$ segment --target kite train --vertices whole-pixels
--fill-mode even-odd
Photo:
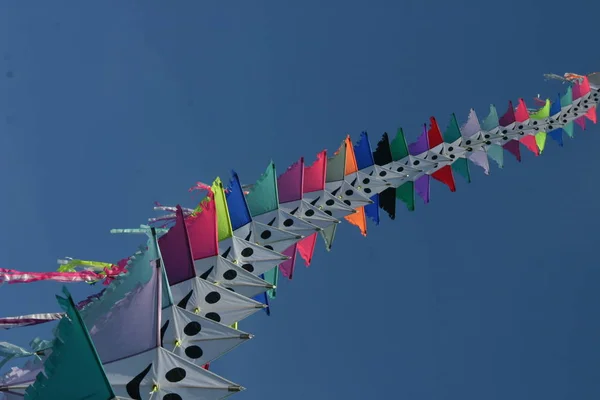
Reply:
[[[455,192],[455,173],[470,181],[469,161],[489,173],[490,159],[502,167],[505,150],[520,160],[522,147],[540,156],[549,137],[562,147],[564,136],[573,137],[575,124],[585,129],[587,119],[596,123],[596,108],[600,100],[600,73],[585,75],[570,74],[545,76],[550,79],[561,79],[569,85],[565,93],[552,100],[535,99],[540,109],[529,109],[522,98],[499,117],[494,105],[481,122],[473,109],[462,126],[453,114],[443,132],[433,116],[415,143],[407,144],[401,128],[392,139],[385,132],[373,151],[366,131],[355,144],[347,136],[335,153],[320,152],[315,162],[307,166],[302,158],[278,176],[273,162],[255,184],[243,185],[235,171],[225,185],[218,177],[210,186],[199,182],[191,190],[206,191],[206,196],[194,210],[157,204],[155,209],[167,212],[136,229],[114,229],[112,233],[145,235],[146,241],[135,254],[114,264],[76,259],[60,260],[57,272],[29,273],[0,268],[0,282],[23,283],[45,280],[93,283],[103,281],[105,288],[95,295],[76,303],[65,287],[57,299],[62,312],[0,318],[0,328],[8,329],[57,321],[53,341],[34,339],[28,349],[0,341],[0,368],[21,357],[28,360],[20,367],[12,367],[0,380],[0,396],[10,400],[77,399],[99,400],[116,399],[156,399],[167,400],[227,398],[245,388],[211,372],[208,364],[253,337],[238,329],[238,322],[262,309],[269,314],[269,301],[275,299],[279,275],[292,280],[299,257],[309,266],[318,237],[322,238],[327,249],[331,249],[339,223],[345,220],[367,235],[367,218],[378,224],[381,211],[395,219],[397,200],[413,211],[416,196],[429,203],[431,180],[439,181]]]

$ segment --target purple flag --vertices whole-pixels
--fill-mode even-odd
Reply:
[[[425,124],[423,127],[423,132],[416,141],[408,146],[410,154],[414,156],[420,154],[429,150],[429,147],[427,131],[427,127]],[[430,179],[429,175],[423,175],[414,182],[416,192],[423,200],[426,205],[429,202],[430,196]]]

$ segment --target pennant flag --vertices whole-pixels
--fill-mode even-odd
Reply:
[[[457,143],[461,138],[461,132],[454,112],[451,117],[447,127],[443,135],[443,141],[450,143]],[[451,168],[466,179],[469,184],[471,181],[470,173],[468,163],[465,158],[454,158],[452,154],[450,157],[454,159],[454,161]],[[487,162],[487,156],[486,159]]]
[[[593,106],[595,107],[591,107],[585,115],[589,120],[595,124],[597,123],[597,107]]]
[[[394,139],[390,144],[390,148],[394,162],[409,157],[408,147],[402,128],[398,128],[397,133]],[[415,191],[414,182],[410,181],[403,184],[396,189],[396,198],[404,202],[410,212],[415,210]]]
[[[503,145],[503,148],[515,156],[518,162],[521,162],[521,155],[520,150],[519,141],[515,140],[509,140],[508,142]]]
[[[425,204],[429,203],[430,197],[430,179],[429,175],[424,175],[414,181],[415,190],[418,195],[422,198]],[[410,154],[415,156],[421,154],[425,152],[429,149],[427,129],[426,125],[424,125],[422,134],[419,137],[416,142],[412,143],[408,147]]]
[[[251,223],[252,219],[250,211],[243,192],[239,178],[236,172],[232,170],[232,174],[226,193],[226,197],[229,214],[232,226],[234,232],[242,227]]]
[[[344,175],[346,176],[358,172],[358,167],[354,151],[351,140],[349,134],[345,141],[345,147],[346,151]],[[349,215],[344,218],[353,225],[357,226],[360,230],[363,236],[367,236],[366,216],[364,206],[361,206],[355,209],[358,211],[355,214]]]
[[[554,118],[558,118],[562,110],[560,102],[560,94],[558,94],[558,100],[552,104],[549,99],[546,102],[548,108],[549,106],[549,111],[547,117],[545,113],[541,113],[537,119],[541,119],[548,118],[551,116]],[[563,129],[561,128],[552,129],[548,128],[550,129],[549,136],[558,143],[560,147],[563,147]]]
[[[207,198],[200,203],[195,213],[185,219],[185,224],[190,245],[192,251],[193,259],[196,260],[214,256],[218,254],[218,240],[217,217],[216,205],[213,193],[211,189]]]
[[[279,206],[277,188],[277,181],[275,167],[275,165],[272,161],[265,172],[255,184],[246,196],[246,200],[250,209],[250,213],[253,217],[278,210]]]
[[[470,146],[474,140],[479,141],[482,134],[482,130],[475,110],[471,109],[466,123],[460,128],[461,134],[464,139],[464,145]],[[467,147],[468,157],[474,164],[479,166],[484,169],[484,174],[489,175],[489,164],[488,155],[484,149],[480,149],[473,151],[474,149],[470,147]],[[502,152],[501,147],[499,152]]]
[[[449,187],[450,191],[455,193],[456,188],[454,179],[450,165],[445,165],[430,175],[435,179]],[[430,128],[427,132],[427,137],[429,149],[432,149],[440,145],[444,142],[442,135],[437,122],[434,117],[430,117]]]
[[[299,158],[301,159],[291,166],[281,175],[277,179],[278,196],[279,204],[297,201],[302,199],[304,174],[304,158]]]
[[[218,176],[213,183],[212,188],[211,188],[214,195],[215,206],[217,215],[218,237],[218,241],[220,242],[233,237],[233,230],[226,199],[223,184]]]
[[[570,86],[567,89],[565,94],[561,97],[560,102],[561,107],[569,107],[571,106],[573,101],[572,96],[572,90]],[[574,136],[574,125],[572,121],[570,121],[565,124],[564,124],[562,129],[563,129],[566,134],[571,138],[575,137]]]
[[[373,160],[376,165],[381,166],[394,162],[392,155],[388,134],[385,132],[377,145],[375,152],[373,152]],[[378,195],[378,201],[379,207],[385,211],[392,220],[395,220],[396,208],[396,189],[392,187],[385,190]]]
[[[56,296],[59,304],[69,317],[61,319],[56,329],[55,338],[52,345],[53,351],[44,364],[44,371],[39,373],[32,385],[26,389],[25,398],[31,400],[79,398],[81,399],[102,400],[115,398],[115,394],[108,380],[104,369],[88,332],[68,290],[63,288],[64,297]]]
[[[193,261],[192,251],[189,240],[189,236],[181,207],[177,206],[175,225],[164,235],[158,240],[167,275],[170,284],[174,285],[191,278],[195,277],[195,271]]]
[[[497,128],[500,124],[498,116],[497,111],[494,105],[490,105],[490,111],[488,115],[482,122],[482,129],[485,131],[490,132]],[[487,155],[498,164],[499,168],[503,168],[504,158],[503,149],[501,145],[496,143],[488,145],[487,151]]]
[[[355,153],[358,170],[362,170],[375,165],[373,155],[369,141],[367,132],[363,131],[360,136],[360,138],[356,145],[354,145],[354,153]],[[371,219],[377,225],[379,225],[379,196],[376,194],[369,198],[374,202],[364,207],[365,215]]]
[[[520,141],[523,145],[537,156],[539,155],[545,144],[546,134],[545,132],[540,132],[535,135],[527,135],[520,139]],[[524,99],[521,98],[516,109],[515,116],[516,121],[524,124],[518,125],[521,130],[524,126],[524,125],[530,118]]]
[[[277,179],[277,183],[279,200],[279,204],[283,203],[294,202],[302,199],[303,190],[304,168],[304,160],[302,158],[291,166]],[[283,275],[289,279],[292,279],[295,268],[297,243],[294,244],[282,253],[290,258],[279,265],[279,268]],[[294,216],[294,211],[290,213]]]
[[[327,166],[327,151],[325,149],[317,155],[317,158],[313,164],[309,166],[304,166],[303,187],[303,193],[320,192],[324,191],[326,182]],[[305,264],[308,268],[312,260],[316,243],[317,233],[314,233],[300,240],[297,247],[298,253],[305,262]],[[331,211],[325,210],[326,213],[331,214]],[[332,198],[331,203],[335,202]]]
[[[591,90],[590,85],[587,76],[583,76],[580,80],[576,81],[576,82],[573,86],[572,92],[572,96],[573,100],[576,100],[581,98],[585,96],[590,93]]]
[[[516,122],[516,118],[515,113],[513,107],[512,101],[509,101],[508,109],[503,116],[499,118],[499,126],[506,128],[511,129],[513,128]],[[519,162],[521,161],[521,156],[520,152],[519,141],[514,139],[511,139],[507,142],[502,147],[510,153],[514,155]]]
[[[316,191],[320,191],[325,189],[326,178],[327,174],[327,150],[324,150],[317,154],[317,158],[312,165],[304,167],[304,176],[303,189],[304,193],[308,193]]]

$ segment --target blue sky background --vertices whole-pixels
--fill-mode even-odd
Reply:
[[[464,122],[471,106],[483,117],[492,102],[504,113],[508,100],[524,97],[531,107],[534,95],[553,96],[566,86],[542,80],[542,72],[591,72],[599,69],[597,46],[600,5],[588,0],[559,1],[507,0],[498,4],[475,0],[335,1],[177,1],[28,2],[0,1],[0,63],[0,207],[4,223],[0,233],[0,267],[38,271],[55,270],[55,259],[66,256],[113,262],[133,252],[142,238],[110,235],[110,228],[137,226],[153,214],[153,201],[192,206],[197,199],[186,191],[198,180],[209,182],[235,168],[246,184],[255,181],[272,158],[280,172],[303,155],[309,163],[322,148],[336,149],[346,133],[369,132],[374,145],[382,133],[402,126],[411,142],[431,114],[445,127],[452,111]],[[505,168],[487,177],[473,165],[471,186],[458,177],[456,194],[434,181],[431,203],[410,214],[403,209],[393,222],[386,219],[364,239],[356,228],[344,223],[329,254],[320,244],[308,271],[300,264],[293,282],[282,282],[270,318],[260,312],[240,325],[256,338],[213,364],[216,372],[250,389],[235,399],[355,399],[388,398],[418,400],[591,399],[600,396],[599,299],[597,150],[600,130],[594,125],[561,148],[549,140],[544,156],[536,158],[526,151],[520,165],[507,152]],[[0,315],[57,311],[53,295],[60,291],[59,283],[0,286]],[[24,345],[35,335],[50,336],[50,325],[0,333],[0,339]],[[68,286],[78,299],[92,291],[86,284]]]

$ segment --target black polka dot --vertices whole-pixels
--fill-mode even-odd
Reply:
[[[351,206],[351,202],[348,200],[344,200],[344,203],[349,206]]]
[[[221,298],[221,296],[218,292],[214,291],[209,293],[205,296],[205,299],[206,303],[210,304],[214,304],[218,302]]]
[[[437,160],[438,156],[436,155],[434,155],[430,158],[432,158],[432,160]]]
[[[420,161],[419,160],[415,160],[413,163],[414,166],[415,164],[415,166],[420,164]]]
[[[201,332],[202,327],[200,323],[196,321],[190,321],[184,328],[184,333],[188,336],[194,336]]]
[[[347,191],[346,189],[345,195],[348,196],[352,196],[354,194],[353,190],[349,189]]]
[[[452,159],[454,159],[456,156],[454,154],[450,154],[449,158],[450,157]]]
[[[324,210],[324,211],[327,215],[332,216],[332,212],[329,210]]]
[[[397,170],[397,172],[401,172],[405,169],[402,167],[398,167]]]
[[[364,191],[365,193],[369,194],[373,191],[369,188],[365,188]]]
[[[335,201],[331,199],[328,200],[324,203],[328,206],[333,206],[335,203]]]
[[[305,212],[305,216],[310,217],[311,217],[315,214],[314,210],[310,209]]]
[[[262,232],[260,236],[261,236],[262,239],[269,239],[272,235],[272,233],[268,230],[266,230]]]
[[[275,249],[270,245],[265,245],[264,248],[271,250]]]
[[[508,132],[506,129],[502,131],[502,134],[507,134]],[[535,125],[535,120],[534,123]]]
[[[219,314],[212,312],[210,312],[205,315],[205,318],[212,320],[216,322],[220,322],[221,320],[221,318]]]
[[[533,121],[533,125],[537,125],[538,123],[538,121]],[[520,129],[522,129],[521,127]]]
[[[186,376],[186,372],[183,368],[177,367],[175,367],[167,372],[164,377],[170,382],[174,383],[182,381]]]
[[[169,393],[165,395],[164,395],[162,399],[163,400],[183,400],[183,399],[179,394],[175,393]]]
[[[551,125],[549,125],[548,128],[549,130],[553,130],[553,126]]]
[[[490,136],[491,135],[487,134],[485,135],[484,136],[485,140],[486,139],[490,138]]]
[[[231,269],[229,270],[228,270],[223,274],[223,278],[227,280],[232,280],[236,278],[237,277],[237,273],[235,270]]]
[[[202,357],[203,356],[203,352],[201,348],[197,345],[193,345],[186,348],[185,351],[186,356],[192,359],[198,359]]]
[[[505,141],[509,139],[506,135],[505,137],[504,135],[503,140],[505,140]]]
[[[242,265],[242,268],[247,271],[251,273],[255,270],[254,269],[253,265],[248,263],[249,264],[246,264]]]
[[[519,125],[518,128],[519,130],[523,129],[524,126],[523,125]]]
[[[293,225],[294,223],[294,221],[293,220],[288,218],[289,219],[286,219],[283,223],[283,224],[285,227],[289,227]]]
[[[490,145],[493,143],[490,141],[486,141],[485,143],[486,145]]]
[[[368,184],[370,183],[370,179],[369,178],[365,178],[364,180],[363,178],[363,184]]]
[[[249,248],[245,248],[241,251],[241,255],[244,257],[249,257],[253,255],[254,251],[252,248],[248,247]]]
[[[471,140],[467,140],[465,143],[467,144],[465,145],[469,145],[473,142]]]
[[[450,151],[450,152],[454,150],[454,149],[451,145],[449,148],[448,146],[448,151]]]
[[[385,171],[380,171],[379,174],[379,176],[383,177],[387,175],[387,172]]]

